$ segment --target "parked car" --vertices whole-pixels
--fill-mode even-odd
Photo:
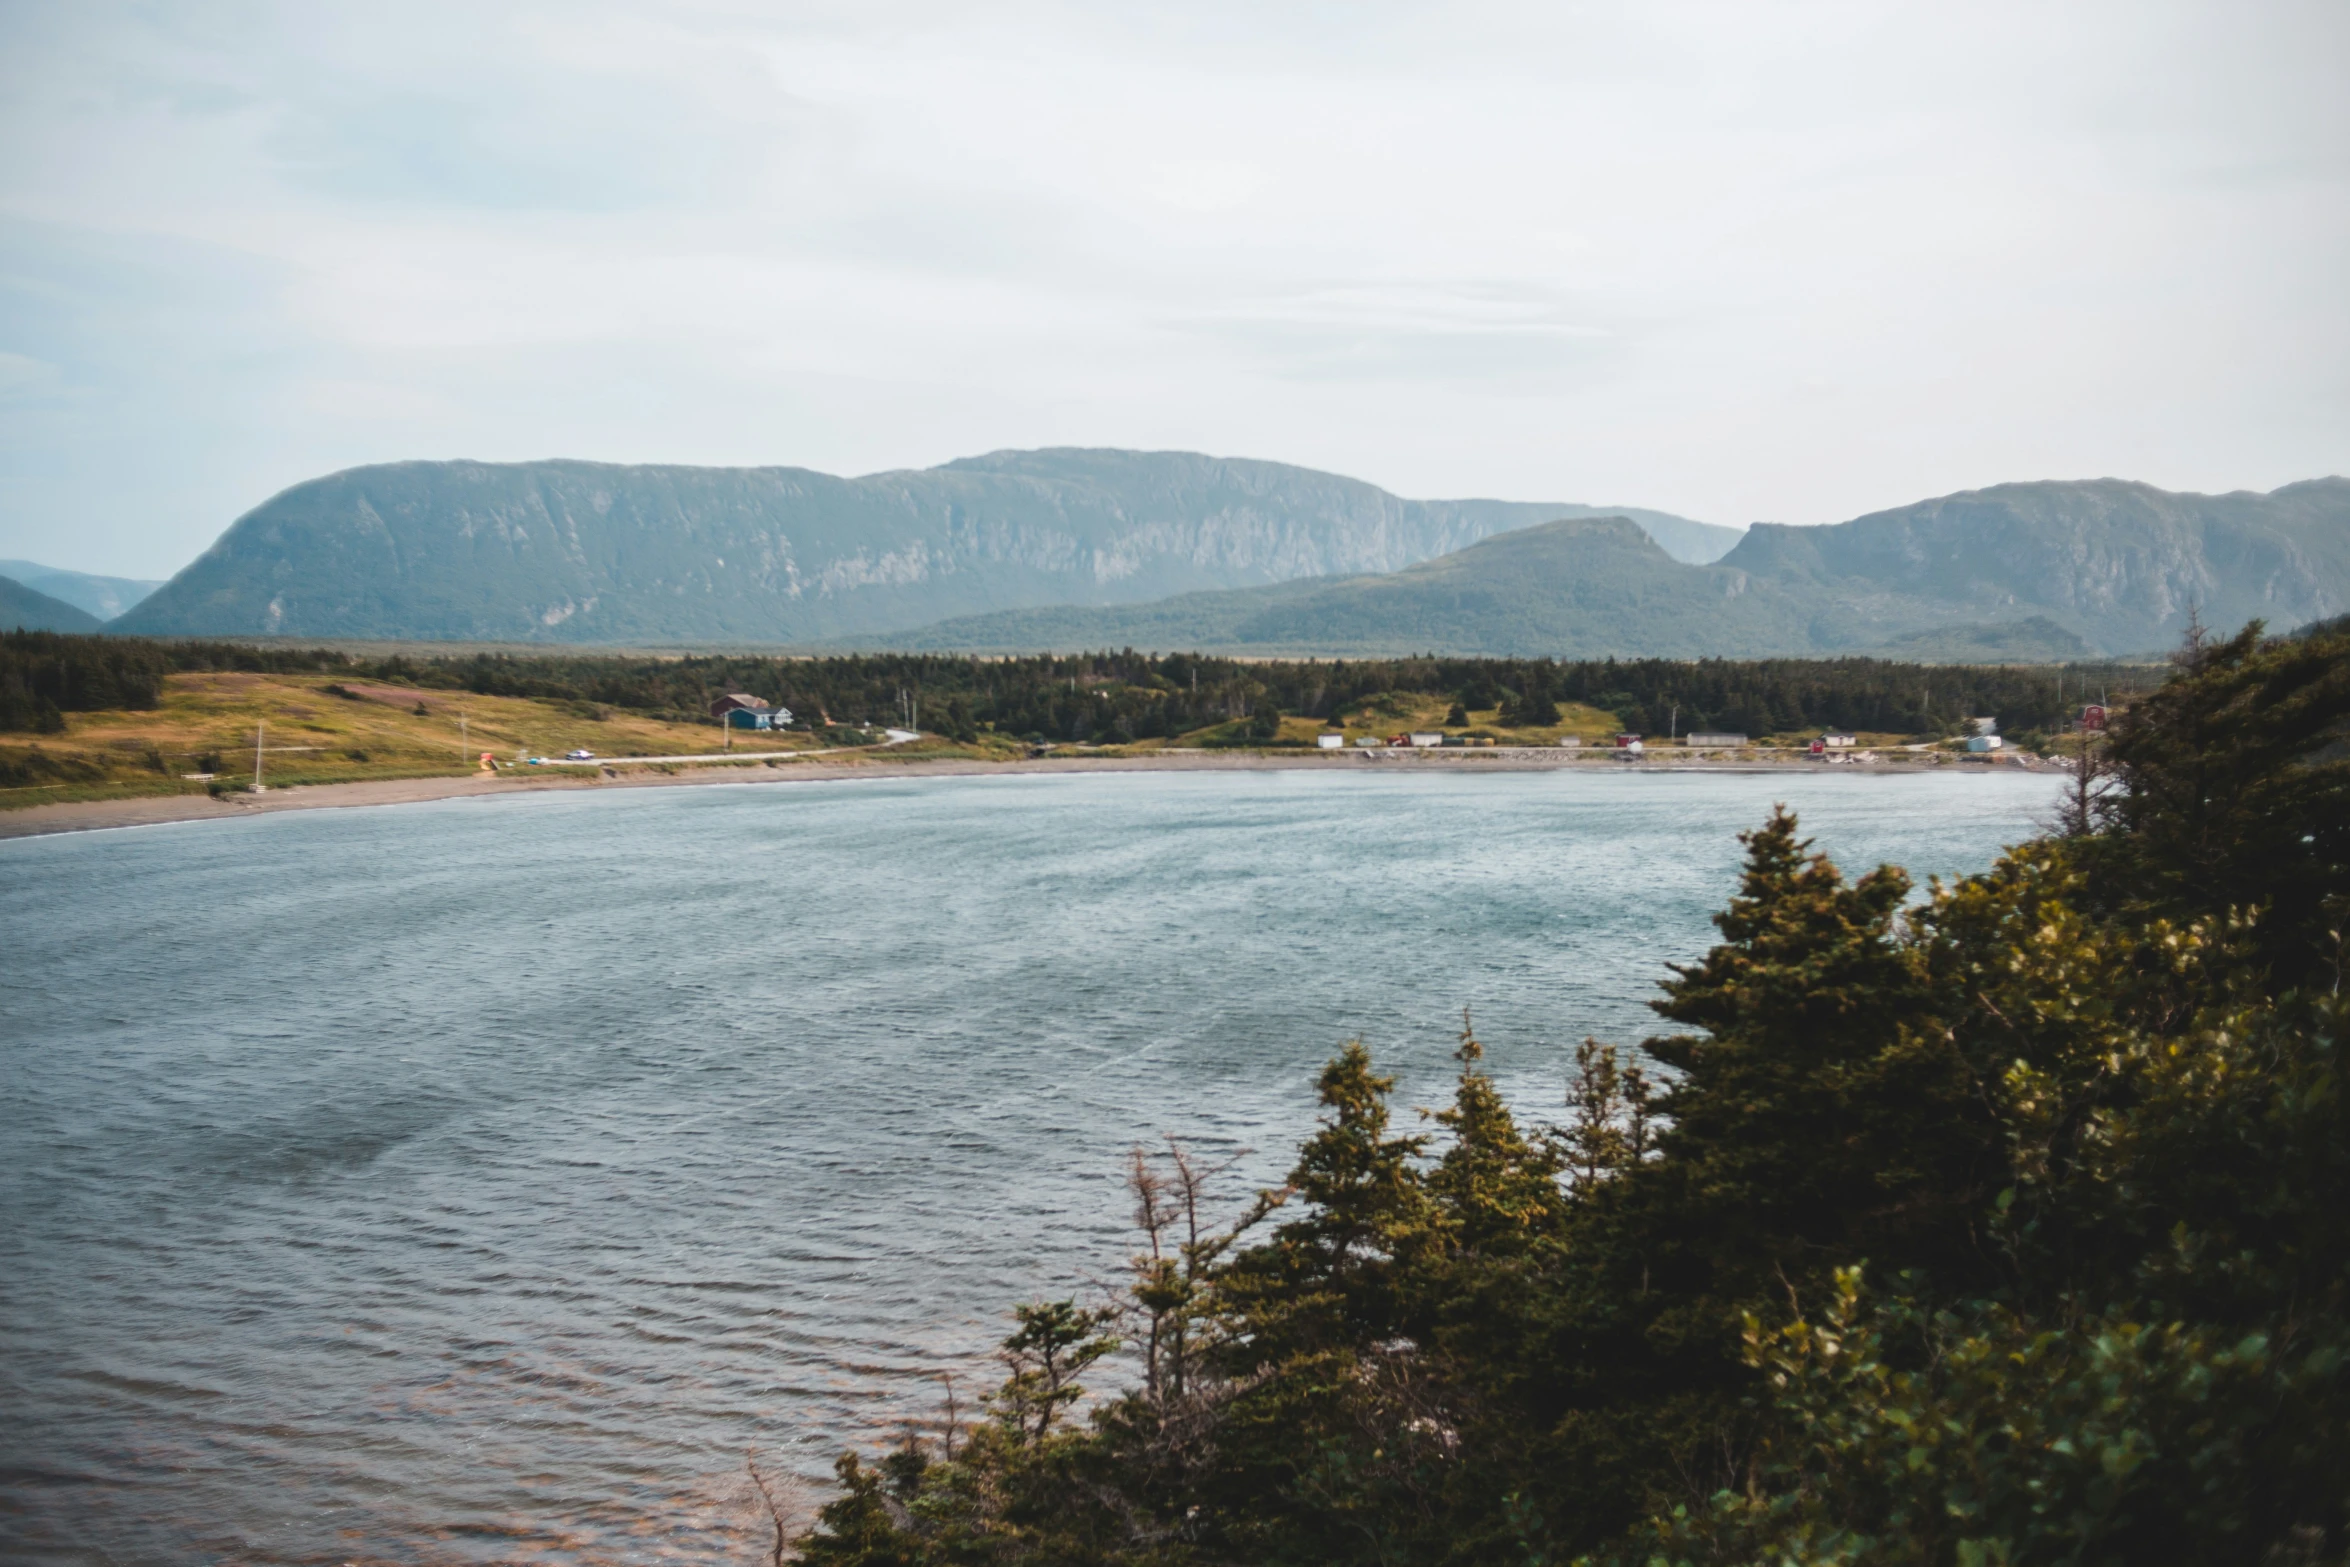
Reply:
[[[567,752],[564,759],[573,762],[591,761],[595,759],[595,753],[591,750],[584,748],[579,748]]]

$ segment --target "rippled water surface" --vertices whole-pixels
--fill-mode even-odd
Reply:
[[[0,1547],[11,1560],[110,1561],[758,1560],[742,1458],[820,1475],[840,1442],[934,1406],[938,1370],[973,1367],[1012,1301],[1110,1274],[1122,1252],[1121,1154],[1165,1130],[1244,1159],[1243,1176],[1273,1180],[1312,1114],[1311,1078],[1339,1040],[1360,1033],[1403,1078],[1406,1103],[1437,1103],[1464,1003],[1520,1107],[1544,1115],[1560,1098],[1562,1050],[1586,1033],[1637,1039],[1661,964],[1701,952],[1738,863],[1734,835],[1783,797],[1848,867],[1893,858],[1923,875],[1978,870],[2048,807],[2050,784],[2030,777],[1529,773],[1476,777],[1263,772],[905,780],[540,795],[369,811],[328,811],[0,844]]]

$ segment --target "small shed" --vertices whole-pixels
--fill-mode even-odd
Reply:
[[[1414,748],[1437,748],[1443,744],[1444,736],[1441,732],[1412,732],[1407,736],[1409,745]]]
[[[1995,734],[1978,734],[1967,737],[1964,748],[1970,753],[1984,753],[1995,752],[2001,749],[2003,743],[2001,737]]]
[[[1317,746],[1322,749],[1341,749],[1346,741],[1343,733],[1335,732],[1325,732],[1317,736]]]
[[[2109,714],[2107,706],[2103,704],[2087,704],[2081,710],[2077,726],[2084,731],[2102,731],[2107,728]]]
[[[1820,748],[1827,750],[1839,750],[1852,749],[1857,746],[1857,736],[1843,732],[1827,732],[1820,736]]]
[[[1614,738],[1615,748],[1627,750],[1637,750],[1642,749],[1643,735],[1626,732],[1617,734]]]

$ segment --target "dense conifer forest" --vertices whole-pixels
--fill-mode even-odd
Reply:
[[[702,719],[711,696],[739,690],[779,702],[814,722],[896,722],[916,713],[923,728],[965,739],[982,727],[1029,740],[1107,744],[1186,734],[1203,727],[1272,712],[1325,719],[1394,693],[1454,697],[1473,710],[1539,711],[1545,703],[1587,703],[1639,733],[1723,729],[1760,736],[1823,726],[1906,735],[1945,735],[1966,717],[1995,715],[2011,733],[2052,728],[2085,693],[2123,694],[2159,678],[2144,666],[1934,666],[1871,660],[1548,660],[1439,658],[1265,662],[1128,652],[998,659],[885,653],[817,658],[490,653],[357,655],[326,649],[16,632],[0,634],[0,730],[37,730],[63,712],[153,707],[165,676],[182,671],[331,672],[428,688],[592,703],[665,718]]]
[[[2350,916],[2350,637],[2263,641],[2257,631],[2188,650],[2079,773],[2060,827],[1977,876],[1923,893],[1893,866],[1849,875],[1814,852],[1786,813],[1757,826],[1713,950],[1667,977],[1655,1007],[1671,1031],[1637,1049],[1591,1043],[1561,1065],[1565,1105],[1554,1126],[1503,1103],[1464,1030],[1456,1095],[1430,1135],[1400,1129],[1377,1061],[1347,1044],[1321,1075],[1322,1116],[1282,1189],[1237,1202],[1180,1150],[1137,1150],[1131,1176],[1139,1239],[1122,1289],[1019,1306],[1002,1349],[1008,1378],[983,1408],[885,1453],[845,1456],[818,1524],[775,1548],[826,1567],[938,1564],[2340,1563],[2350,1542],[2350,1106],[2344,1075],[2344,919]],[[1903,699],[1917,673],[1828,665],[1551,670],[1550,677],[1835,702]],[[1432,663],[1363,671],[1370,684],[1476,675]],[[1166,678],[1165,666],[1102,661],[1088,671]],[[1134,1382],[1113,1392],[1102,1358],[1124,1352]],[[1297,677],[1221,666],[1202,681]]]

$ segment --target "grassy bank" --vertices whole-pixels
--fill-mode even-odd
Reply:
[[[62,733],[9,736],[0,745],[0,808],[65,801],[250,789],[258,735],[263,783],[280,787],[456,775],[478,770],[483,751],[508,768],[527,756],[558,756],[577,747],[608,755],[652,756],[709,753],[723,748],[727,737],[717,726],[666,721],[585,702],[487,696],[320,675],[205,673],[167,676],[154,710],[105,710],[65,714]],[[737,735],[734,749],[748,760],[818,749],[822,742],[812,734]]]

